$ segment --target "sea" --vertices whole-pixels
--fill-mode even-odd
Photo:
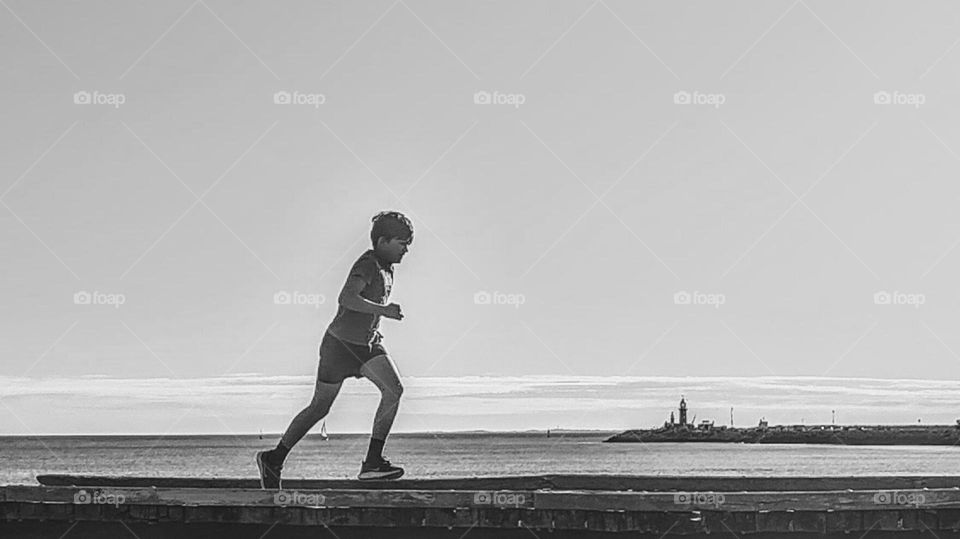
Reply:
[[[406,470],[406,478],[486,477],[512,475],[575,474],[771,476],[952,475],[960,474],[960,446],[875,446],[690,443],[603,443],[614,431],[552,431],[521,432],[395,433],[389,436],[383,455]],[[36,485],[37,474],[70,474],[155,477],[256,478],[255,451],[274,447],[279,435],[249,435],[25,436],[0,436],[0,485]],[[312,433],[293,449],[284,468],[284,479],[355,478],[367,448],[370,434],[333,434],[326,441]]]

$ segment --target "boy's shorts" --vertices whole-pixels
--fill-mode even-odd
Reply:
[[[361,378],[361,366],[374,357],[388,354],[378,338],[373,344],[364,345],[343,341],[326,331],[320,344],[319,353],[318,380],[325,383],[338,383],[349,377]]]

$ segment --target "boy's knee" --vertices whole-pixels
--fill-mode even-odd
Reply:
[[[385,390],[382,393],[384,397],[399,399],[402,394],[404,390],[404,386],[398,381],[397,383],[386,386]]]
[[[325,416],[329,412],[330,406],[326,404],[314,401],[309,406],[311,416],[319,419]]]

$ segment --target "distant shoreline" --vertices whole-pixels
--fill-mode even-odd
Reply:
[[[0,435],[0,439],[49,438],[187,438],[207,437],[212,438],[249,437],[260,438],[260,433],[239,433],[235,434],[215,433],[188,433],[166,434],[161,433],[149,434],[138,433],[134,434],[114,433],[110,434],[41,434],[31,435],[6,434]],[[535,435],[545,437],[548,429],[538,429],[534,430],[510,431],[476,430],[391,432],[390,437],[438,436],[447,435]],[[585,430],[581,429],[556,429],[550,428],[551,438],[555,435],[592,435],[615,434],[623,430],[611,429]],[[361,436],[369,436],[370,432],[338,432],[334,435]],[[263,433],[263,439],[280,437],[282,433]],[[311,433],[306,438],[319,437],[319,434]]]

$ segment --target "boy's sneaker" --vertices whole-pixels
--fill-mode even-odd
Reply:
[[[396,479],[400,477],[404,474],[403,468],[391,464],[385,457],[381,457],[379,461],[369,462],[363,461],[358,479],[363,480],[383,480]]]
[[[256,454],[256,461],[259,470],[261,489],[281,489],[281,474],[283,465],[275,463],[270,457],[271,455],[269,451],[261,451]]]

